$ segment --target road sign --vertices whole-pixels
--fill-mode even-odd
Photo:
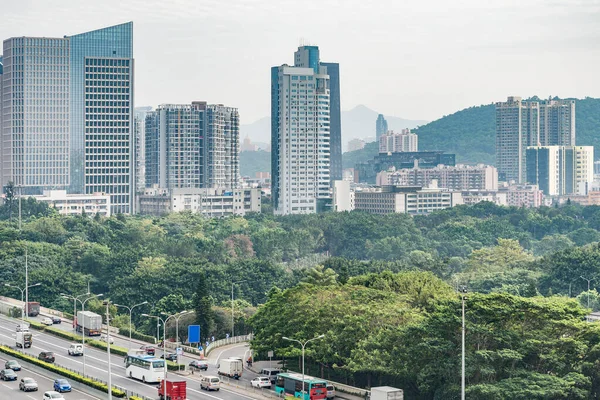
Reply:
[[[268,357],[270,358],[274,356],[274,352],[272,351],[268,351]]]
[[[188,343],[200,343],[200,326],[198,325],[192,325],[188,326]]]
[[[183,355],[183,349],[179,347],[177,348],[176,349],[176,354],[179,355]]]

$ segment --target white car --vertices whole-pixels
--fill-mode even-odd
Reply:
[[[258,377],[251,380],[251,384],[253,387],[262,388],[271,388],[272,385],[270,379],[266,377]]]
[[[108,342],[111,344],[114,344],[114,340],[113,337],[109,336],[108,336],[105,334],[101,334],[100,339],[101,341]]]
[[[43,400],[51,400],[64,399],[64,397],[61,393],[54,391],[46,391],[43,396]]]
[[[53,324],[53,323],[52,319],[48,317],[44,317],[41,322],[43,324],[48,326],[52,326]]]

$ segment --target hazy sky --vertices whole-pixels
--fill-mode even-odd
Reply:
[[[293,53],[302,41],[320,46],[322,61],[340,62],[342,107],[347,110],[361,103],[380,112],[405,118],[432,120],[466,107],[502,100],[508,95],[578,97],[600,97],[600,0],[423,0],[419,1],[385,0],[232,0],[0,0],[0,37],[27,36],[61,37],[128,21],[134,21],[134,56],[136,60],[136,106],[204,100],[239,107],[243,125],[270,114],[270,66],[293,62]]]

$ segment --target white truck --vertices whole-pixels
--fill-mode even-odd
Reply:
[[[90,311],[78,311],[77,314],[77,321],[76,319],[77,326],[76,328],[78,332],[81,332],[83,327],[84,334],[88,336],[100,336],[102,328],[102,318],[100,315]]]
[[[370,393],[370,400],[404,400],[403,391],[402,389],[399,389],[388,386],[383,386],[381,387],[372,387]]]
[[[242,375],[243,368],[243,364],[241,360],[237,359],[223,359],[220,363],[218,369],[218,374],[230,377],[235,379],[239,379]]]
[[[24,331],[17,331],[16,334],[16,346],[19,347],[26,348],[30,348],[32,344],[32,334],[28,331],[22,330]]]

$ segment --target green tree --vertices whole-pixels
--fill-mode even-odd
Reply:
[[[312,285],[323,286],[335,285],[337,282],[337,274],[331,268],[325,269],[324,265],[318,265],[306,271],[306,276],[302,280],[303,283]]]
[[[196,317],[196,321],[200,326],[202,342],[206,341],[211,335],[214,329],[214,320],[212,308],[212,300],[209,294],[205,274],[199,274],[196,284],[196,291],[193,300],[193,304]]]

